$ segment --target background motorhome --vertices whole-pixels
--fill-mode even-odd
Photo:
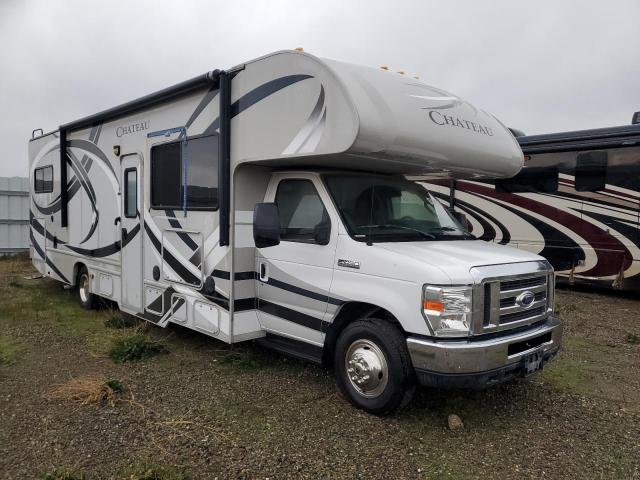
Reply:
[[[517,137],[525,155],[525,166],[519,174],[512,178],[489,183],[468,181],[438,182],[441,198],[467,214],[473,226],[473,233],[480,238],[538,253],[551,262],[559,276],[570,281],[591,282],[607,288],[640,290],[640,124],[617,127],[539,135]]]

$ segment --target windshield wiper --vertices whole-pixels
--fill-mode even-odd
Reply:
[[[371,225],[363,225],[358,227],[363,228],[374,228],[397,229],[406,230],[420,234],[422,237],[430,239],[436,239],[435,235],[413,228],[399,225],[389,224],[373,224]]]
[[[429,228],[429,231],[450,232],[456,232],[463,236],[470,238],[476,238],[468,232],[465,231],[454,227],[446,226],[441,226],[437,227]]]

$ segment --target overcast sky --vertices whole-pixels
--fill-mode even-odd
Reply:
[[[49,131],[61,124],[155,91],[212,69],[229,67],[272,51],[300,47],[313,54],[374,66],[386,65],[419,76],[427,83],[450,91],[491,112],[506,124],[531,134],[628,124],[634,111],[640,110],[640,2],[636,0],[578,1],[404,1],[400,0],[278,1],[152,1],[0,0],[0,141],[2,145],[0,176],[27,175],[27,142],[34,127]]]

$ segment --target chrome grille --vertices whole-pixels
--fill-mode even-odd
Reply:
[[[530,262],[522,264],[473,268],[472,272],[479,282],[474,292],[474,333],[485,333],[512,328],[536,322],[545,318],[552,312],[553,302],[553,274],[548,264],[541,262]],[[530,303],[526,304],[523,297],[531,297]],[[509,275],[510,271],[514,273]]]

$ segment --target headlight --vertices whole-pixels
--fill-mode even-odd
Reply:
[[[423,292],[423,314],[428,322],[433,332],[436,336],[451,337],[469,335],[470,331],[471,321],[472,287],[468,286],[450,287],[425,285]]]

